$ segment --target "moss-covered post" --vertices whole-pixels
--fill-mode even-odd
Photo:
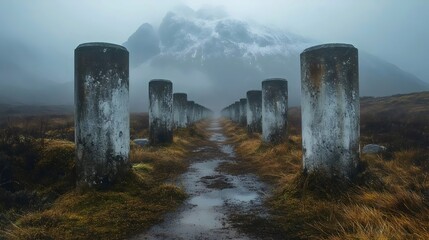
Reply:
[[[288,122],[287,118],[288,110],[288,87],[286,79],[276,78],[271,78],[273,79],[268,79],[262,82],[262,138],[265,143],[273,143],[275,144],[280,143],[286,140],[288,136],[287,135]]]
[[[158,79],[154,79],[149,82],[149,141],[151,145],[168,144],[173,142],[173,97],[172,99],[173,89],[172,82],[168,80]]]
[[[252,90],[247,92],[247,129],[249,134],[256,133],[261,133],[262,131],[262,91],[258,90]]]
[[[78,46],[75,50],[75,134],[77,183],[77,187],[105,187],[110,185],[123,173],[129,169],[128,163],[130,146],[129,103],[129,54],[125,47],[108,43],[86,43]]]
[[[350,178],[355,175],[359,159],[359,126],[360,116],[358,65],[358,50],[350,44],[325,44],[306,49],[301,55],[301,83],[302,131],[303,163],[304,171],[310,172],[323,170],[332,176],[341,175]]]
[[[187,94],[185,93],[174,93],[173,96],[173,112],[174,126],[176,127],[183,128],[187,126],[187,111],[186,113],[187,105]]]

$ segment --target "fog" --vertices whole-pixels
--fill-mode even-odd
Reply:
[[[349,0],[332,0],[328,1],[312,0],[260,0],[220,0],[216,1],[188,0],[177,1],[173,0],[119,1],[111,0],[95,1],[77,0],[73,1],[63,0],[58,1],[50,0],[29,1],[19,0],[1,0],[0,5],[0,60],[1,68],[0,83],[15,79],[4,72],[11,68],[4,64],[10,59],[15,59],[16,71],[26,71],[22,78],[32,80],[24,83],[28,88],[35,87],[42,81],[69,83],[73,81],[74,71],[73,52],[76,46],[83,42],[100,41],[121,44],[143,24],[147,22],[157,28],[167,12],[179,5],[186,5],[194,9],[198,9],[213,2],[232,17],[289,31],[319,42],[345,42],[350,43],[411,73],[424,81],[429,82],[428,62],[426,55],[429,51],[429,28],[427,27],[429,7],[429,1],[423,0],[404,1],[400,0],[363,0],[359,1]],[[183,83],[178,90],[185,91],[192,89],[195,85],[191,82]],[[213,82],[206,81],[198,83],[209,92]],[[205,92],[200,92],[199,97],[203,97]],[[132,74],[139,74],[135,70]]]

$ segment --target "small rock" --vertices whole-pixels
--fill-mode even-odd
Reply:
[[[133,142],[138,145],[143,147],[144,146],[148,144],[149,142],[149,140],[145,138],[141,139],[134,139]]]
[[[374,144],[367,144],[369,145],[365,145],[362,150],[362,153],[367,154],[375,154],[384,152],[388,149],[385,147],[380,145]]]

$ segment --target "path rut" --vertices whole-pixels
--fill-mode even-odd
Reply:
[[[266,193],[270,191],[268,186],[259,180],[255,175],[247,174],[235,176],[221,171],[217,168],[223,163],[235,161],[235,154],[232,146],[227,143],[221,127],[217,120],[213,120],[207,130],[210,135],[209,142],[203,146],[193,150],[193,156],[188,171],[181,175],[176,183],[180,186],[183,186],[185,190],[190,196],[183,206],[179,208],[176,212],[168,214],[164,222],[158,225],[153,226],[149,231],[134,238],[135,240],[150,239],[255,239],[252,237],[240,232],[231,225],[228,220],[228,214],[235,212],[244,213],[257,210],[258,214],[266,214],[262,202]]]

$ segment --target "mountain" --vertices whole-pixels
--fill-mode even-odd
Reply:
[[[128,41],[123,44],[127,49],[134,49],[130,54],[130,62],[135,65],[131,65],[133,66],[137,65],[143,62],[160,53],[159,39],[157,34],[153,27],[150,24],[146,23],[141,25],[133,35],[129,37]]]
[[[247,90],[260,89],[260,82],[266,78],[275,77],[282,77],[288,79],[289,91],[289,106],[298,105],[300,94],[300,67],[299,54],[306,48],[320,43],[288,32],[231,18],[223,10],[205,8],[195,11],[189,8],[183,7],[181,9],[169,12],[163,19],[157,31],[148,23],[143,24],[124,44],[130,52],[132,65],[136,66],[131,83],[141,93],[142,89],[146,93],[148,80],[155,78],[166,78],[172,80],[175,88],[181,91],[188,92],[191,98],[195,98],[203,104],[220,108],[240,98],[244,97]],[[362,96],[384,96],[401,93],[415,92],[429,90],[429,84],[385,61],[359,49],[360,81],[360,92]],[[133,88],[131,91],[133,102],[142,102],[146,100],[146,96],[133,95]]]
[[[163,78],[172,80],[174,84],[174,92],[187,92],[189,98],[215,110],[219,110],[234,101],[245,96],[247,90],[261,89],[261,81],[267,78],[276,77],[286,78],[289,83],[289,106],[300,105],[300,53],[306,48],[321,43],[283,30],[232,18],[221,8],[203,8],[196,11],[187,7],[183,6],[167,13],[160,24],[155,27],[148,23],[142,24],[123,44],[130,51],[130,98],[132,111],[146,111],[148,104],[148,83],[150,79]],[[35,105],[73,105],[73,49],[69,49],[70,56],[64,56],[48,46],[43,50],[33,45],[31,41],[23,42],[0,36],[0,97],[0,103]],[[429,90],[429,85],[411,74],[386,61],[359,49],[360,79],[361,96],[385,96],[402,93],[417,92]]]
[[[0,72],[0,103],[17,104],[34,104],[41,105],[64,104],[73,104],[73,82],[67,82],[63,83],[51,80],[55,77],[51,73],[63,70],[57,66],[60,64],[64,63],[57,59],[54,68],[54,63],[49,66],[46,62],[44,54],[39,52],[25,44],[15,40],[0,38]]]

